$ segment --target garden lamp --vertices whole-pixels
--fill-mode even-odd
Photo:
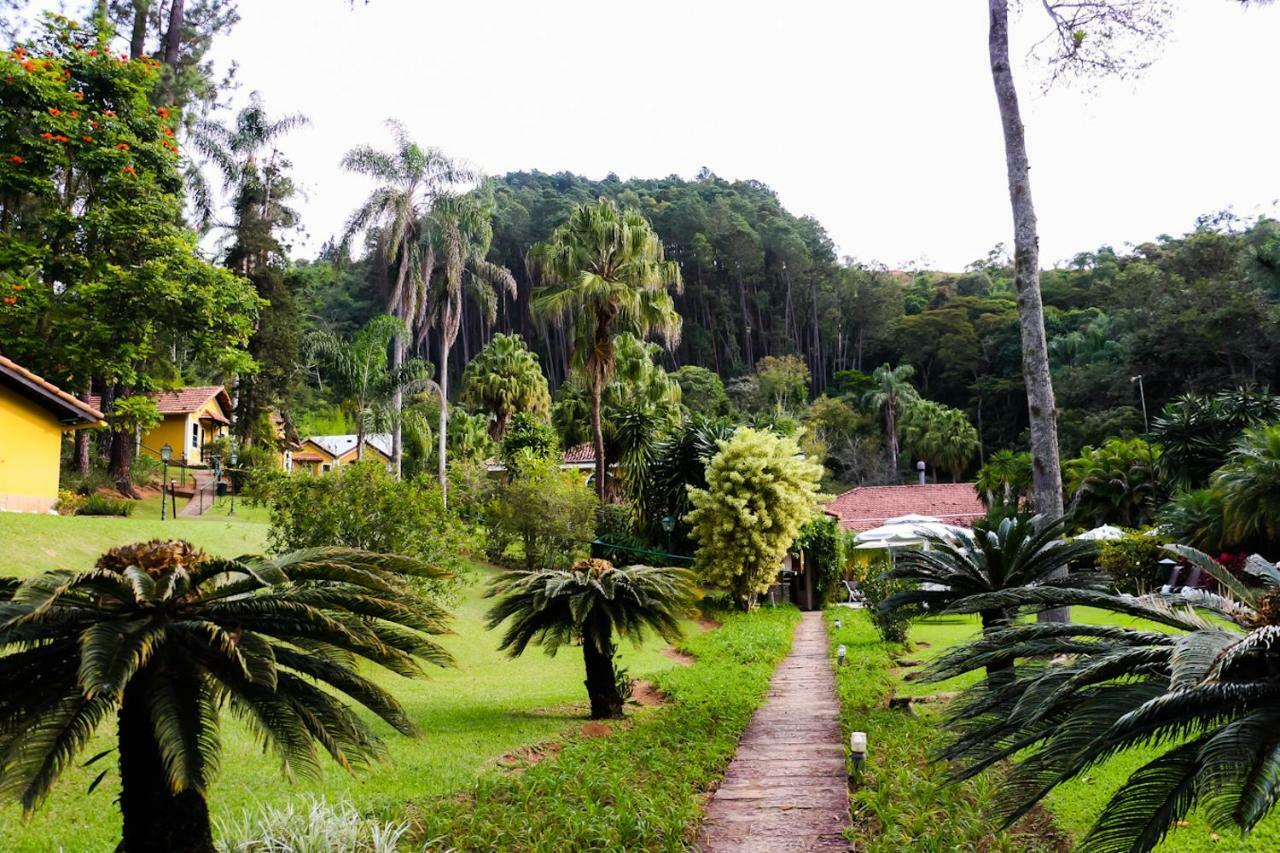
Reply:
[[[855,772],[860,771],[866,758],[867,752],[867,737],[866,732],[856,731],[851,733],[850,738],[850,756]]]
[[[228,470],[228,475],[230,490],[230,508],[228,514],[230,516],[235,514],[235,503],[234,505],[235,493],[234,470],[238,460],[238,453],[234,445],[230,452],[230,466]]]
[[[161,497],[162,521],[166,519],[166,510],[165,485],[168,481],[167,474],[167,466],[172,458],[172,447],[169,443],[165,443],[159,450],[160,457],[162,461]]]
[[[676,524],[676,520],[674,516],[670,515],[666,515],[661,518],[660,522],[661,526],[667,537],[668,553],[672,552],[672,537]]]

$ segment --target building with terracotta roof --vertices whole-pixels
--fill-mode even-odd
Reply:
[[[887,520],[909,515],[931,516],[946,524],[968,527],[987,513],[972,483],[965,483],[856,487],[840,495],[823,507],[825,513],[838,519],[840,529],[858,532],[882,526]]]
[[[65,431],[104,426],[103,415],[97,408],[85,403],[0,354],[0,511],[47,512],[56,505],[59,480],[62,435]]]
[[[231,423],[232,403],[224,385],[210,386],[193,386],[154,392],[149,395],[155,401],[162,420],[160,424],[144,433],[140,439],[141,451],[159,459],[162,446],[170,445],[173,459],[191,465],[205,462],[206,446],[227,434]],[[90,401],[100,408],[101,397],[96,395]]]
[[[325,473],[337,467],[357,462],[357,435],[353,434],[311,436],[305,439],[297,450],[292,451],[288,457],[287,470],[295,470],[318,474]],[[392,461],[392,437],[390,433],[371,433],[364,436],[364,461],[379,460],[390,466]]]

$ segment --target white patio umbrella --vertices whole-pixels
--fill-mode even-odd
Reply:
[[[1125,533],[1122,529],[1109,525],[1103,525],[1082,533],[1075,537],[1077,540],[1096,541],[1113,540],[1123,538]]]

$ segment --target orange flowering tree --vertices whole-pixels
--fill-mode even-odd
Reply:
[[[91,384],[109,398],[148,390],[156,376],[175,375],[176,369],[193,367],[224,376],[253,369],[244,347],[253,329],[259,302],[248,282],[199,258],[195,235],[181,223],[183,185],[174,126],[180,117],[168,107],[155,107],[150,99],[162,77],[156,59],[132,59],[109,52],[110,32],[87,30],[63,16],[48,16],[41,32],[27,44],[0,54],[0,296],[0,339],[5,353],[71,390],[86,391]],[[114,441],[110,468],[126,492],[132,441]]]

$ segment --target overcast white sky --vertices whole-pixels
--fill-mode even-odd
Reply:
[[[385,142],[384,118],[396,116],[424,143],[438,146],[492,174],[518,169],[568,170],[590,176],[692,176],[704,164],[726,178],[755,178],[772,186],[790,211],[819,218],[844,254],[897,266],[919,262],[954,270],[1012,238],[1002,148],[986,53],[986,4],[978,0],[877,0],[772,2],[529,0],[376,0],[351,10],[345,0],[241,0],[243,21],[219,47],[219,56],[238,60],[241,95],[260,90],[270,111],[305,113],[313,123],[284,142],[307,196],[303,208],[309,251],[335,232],[369,185],[338,168],[342,152],[357,144]],[[1225,0],[1186,0],[1163,56],[1144,78],[1089,94],[1068,88],[1040,94],[1036,70],[1017,61],[1046,266],[1105,243],[1117,246],[1191,228],[1198,214],[1230,206],[1243,215],[1269,208],[1280,194],[1279,115],[1272,96],[1280,71],[1280,7],[1244,12]],[[1018,58],[1044,30],[1039,3],[1031,2],[1015,34]]]

